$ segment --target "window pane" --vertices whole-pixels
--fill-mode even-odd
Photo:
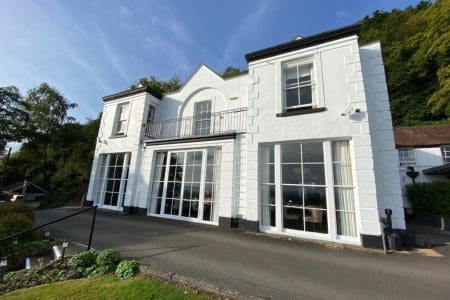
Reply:
[[[284,207],[283,212],[283,224],[285,228],[291,229],[302,230],[304,229],[303,218],[303,209],[301,208]]]
[[[301,207],[303,206],[302,195],[302,187],[296,186],[287,186],[283,185],[282,187],[283,193],[283,205],[286,206],[294,206]]]
[[[195,152],[188,152],[187,155],[187,159],[186,163],[187,165],[191,165],[195,162],[194,161]]]
[[[262,205],[262,225],[265,226],[269,226],[274,227],[275,225],[276,211],[275,206],[268,206],[264,205],[263,207]]]
[[[302,86],[304,87],[300,87],[300,105],[303,105],[312,104],[312,90],[311,86]]]
[[[297,85],[297,67],[295,66],[293,67],[292,67],[284,69],[284,73],[285,83],[286,86],[291,85]]]
[[[314,209],[305,209],[305,230],[310,232],[327,233],[328,233],[327,214],[328,213],[324,210]]]
[[[261,154],[262,162],[265,163],[274,163],[274,146],[272,145],[265,145],[261,147]]]
[[[302,184],[302,179],[301,164],[283,164],[282,167],[282,183],[291,184]]]
[[[299,105],[299,101],[298,88],[293,88],[285,91],[286,103],[286,107],[290,107]]]
[[[213,174],[214,168],[212,165],[208,165],[206,168],[206,173],[205,182],[212,182],[213,178]]]
[[[324,161],[323,154],[323,143],[321,142],[308,142],[306,143],[302,143],[302,156],[303,162],[322,162]]]
[[[353,188],[352,188],[335,187],[335,204],[336,210],[355,211],[353,195]]]
[[[344,185],[349,186],[353,185],[352,178],[352,174],[350,162],[342,162],[340,163],[333,163],[334,179],[334,184],[337,185]]]
[[[357,236],[357,232],[355,218],[355,214],[354,212],[350,212],[338,211],[337,213],[336,211],[337,230],[337,234],[347,236],[351,236],[355,237]]]
[[[266,164],[262,165],[262,179],[261,177],[262,183],[274,183],[274,164]]]
[[[261,203],[264,205],[275,205],[275,186],[273,185],[262,185],[261,194],[262,199]]]
[[[182,216],[187,217],[189,217],[190,203],[190,201],[183,201],[182,208]]]
[[[281,145],[282,157],[282,162],[284,163],[291,162],[295,162],[300,163],[301,161],[300,148],[300,144],[298,143],[286,143]]]
[[[199,165],[197,165],[193,167],[193,172],[194,170],[193,177],[193,182],[200,182],[201,178],[201,166]]]
[[[324,165],[322,164],[303,164],[303,182],[304,184],[317,185],[324,185],[325,183]]]
[[[304,188],[305,198],[305,207],[310,207],[327,209],[326,196],[326,188],[324,187],[306,187]]]

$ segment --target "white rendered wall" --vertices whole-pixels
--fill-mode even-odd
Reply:
[[[359,48],[356,36],[347,38],[253,62],[249,66],[249,95],[247,159],[247,174],[248,178],[246,210],[246,217],[250,220],[259,220],[258,183],[258,146],[262,143],[268,143],[301,140],[316,140],[347,139],[351,140],[351,146],[355,179],[355,190],[358,228],[360,233],[371,235],[380,235],[378,204],[377,200],[383,202],[383,198],[378,199],[375,178],[373,151],[369,121],[371,116],[367,109],[365,85],[363,79]],[[282,96],[281,85],[282,63],[311,56],[314,61],[318,106],[327,108],[324,112],[286,117],[275,117],[282,109]],[[349,108],[359,109],[361,113],[348,114]],[[341,115],[346,112],[346,116]]]
[[[391,115],[386,81],[380,43],[374,42],[360,48],[362,67],[368,107],[371,137],[373,147],[375,178],[377,190],[378,207],[380,216],[385,216],[385,208],[393,209],[393,228],[405,229],[404,213],[400,182],[398,164],[398,154],[395,148]]]
[[[100,154],[104,154],[124,152],[131,152],[131,157],[127,189],[123,206],[131,206],[136,193],[136,178],[141,161],[142,145],[141,141],[144,129],[143,122],[147,114],[148,104],[152,103],[157,107],[159,100],[144,92],[139,94],[105,102],[102,114],[93,163],[91,173],[87,197],[90,201],[94,200],[98,201],[98,199],[94,199],[95,195],[95,179],[97,175],[98,159]],[[128,118],[128,125],[124,136],[118,137],[113,137],[113,130],[116,114],[117,104],[129,103]]]

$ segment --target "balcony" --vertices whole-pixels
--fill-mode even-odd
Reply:
[[[246,126],[247,108],[236,109],[212,113],[203,113],[196,116],[189,117],[155,122],[146,123],[145,134],[145,139],[148,140],[173,139],[179,139],[195,137],[210,136],[219,135],[229,133],[237,133],[246,131]]]

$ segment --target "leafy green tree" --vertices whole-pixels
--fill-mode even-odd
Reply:
[[[152,76],[144,77],[139,79],[134,83],[130,86],[130,89],[135,89],[141,87],[147,87],[161,94],[174,92],[178,90],[181,86],[181,82],[179,77],[178,76],[174,76],[170,79],[166,81],[158,79],[156,76],[150,75]]]
[[[382,44],[383,56],[386,72],[394,125],[414,125],[425,123],[448,120],[450,116],[450,33],[450,1],[446,0],[433,2],[423,1],[415,6],[408,7],[404,10],[395,9],[390,12],[375,11],[372,15],[363,18],[360,39],[361,44],[375,40],[380,40]]]
[[[21,139],[20,135],[25,123],[27,115],[22,105],[22,97],[17,87],[13,86],[9,86],[7,87],[0,87],[0,151],[3,151],[7,143],[11,141],[18,141]]]
[[[68,110],[77,106],[75,103],[71,103],[58,91],[44,82],[40,86],[29,90],[23,104],[28,113],[29,118],[26,125],[25,138],[32,144],[37,145],[42,151],[42,182],[45,187],[48,183],[48,170],[47,165],[48,147],[51,142],[52,138],[58,131],[64,123],[75,120],[67,115]]]
[[[242,74],[247,73],[247,70],[242,70],[244,69],[234,67],[232,66],[228,66],[222,73],[221,75],[224,79],[236,76]]]

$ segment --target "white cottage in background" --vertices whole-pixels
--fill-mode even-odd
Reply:
[[[405,209],[407,214],[413,213],[411,204],[407,199],[405,186],[414,182],[418,182],[444,181],[450,179],[450,125],[429,125],[427,126],[403,127],[394,128],[394,136],[399,158],[399,168]]]
[[[393,209],[393,228],[405,229],[397,153],[395,148],[387,90],[380,46],[378,42],[362,46],[358,42],[359,25],[355,25],[318,34],[247,54],[249,72],[226,80],[205,65],[200,65],[177,92],[161,95],[147,88],[139,88],[104,97],[104,106],[87,199],[103,208],[158,217],[257,231],[375,247],[382,247],[379,218],[384,215],[385,208]]]

